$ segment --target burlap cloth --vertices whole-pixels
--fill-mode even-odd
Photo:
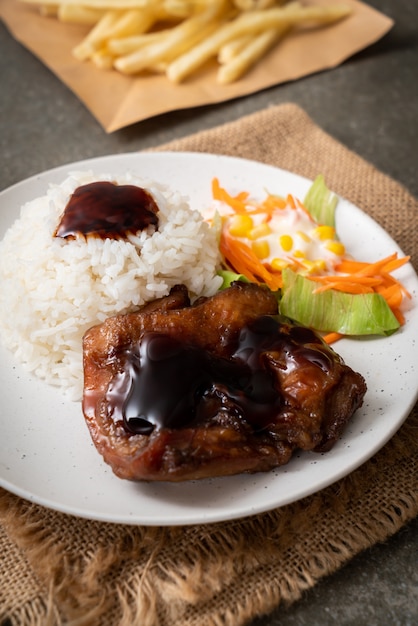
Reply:
[[[69,624],[100,626],[202,626],[241,625],[283,603],[293,603],[321,578],[330,574],[362,550],[387,538],[418,514],[418,415],[416,407],[401,429],[380,452],[358,470],[326,489],[297,503],[243,520],[185,527],[133,527],[83,520],[43,508],[5,492],[0,496],[0,618],[9,617],[13,625]],[[279,166],[311,178],[321,171],[331,187],[373,216],[412,257],[416,268],[418,259],[418,203],[403,187],[378,171],[318,128],[306,114],[292,103],[267,109],[235,122],[170,143],[165,149],[220,153],[244,157]]]

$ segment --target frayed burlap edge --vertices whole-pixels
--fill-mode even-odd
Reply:
[[[79,519],[46,509],[5,492],[0,491],[0,516],[3,526],[0,579],[0,618],[9,617],[14,626],[40,625],[45,626],[169,626],[180,623],[185,626],[239,626],[283,603],[292,604],[306,590],[364,549],[390,536],[418,514],[417,454],[418,450],[418,419],[416,410],[388,444],[360,469],[325,490],[292,505],[247,519],[210,525],[179,528],[128,527]],[[282,105],[258,113],[239,121],[168,144],[161,149],[200,151],[237,155],[277,165],[311,178],[321,170],[331,187],[370,213],[416,259],[417,252],[411,225],[417,218],[417,203],[401,186],[379,172],[324,133],[295,105]]]

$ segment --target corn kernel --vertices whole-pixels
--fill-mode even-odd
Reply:
[[[311,261],[307,259],[306,258],[303,262],[303,265],[305,269],[308,273],[312,273],[316,271],[316,265],[314,261]]]
[[[256,256],[260,259],[264,259],[268,257],[270,253],[270,249],[269,244],[266,240],[257,240],[252,243],[252,249]]]
[[[335,254],[335,255],[340,256],[344,255],[345,251],[345,247],[344,246],[341,242],[336,241],[332,241],[328,243],[327,243],[325,247],[330,251]]]
[[[253,228],[253,220],[249,215],[241,214],[236,215],[232,216],[229,227],[229,231],[232,236],[242,237],[246,237],[251,229]]]
[[[303,266],[304,266],[308,273],[314,274],[315,273],[319,273],[325,270],[326,269],[326,265],[325,260],[321,259],[317,259],[312,261],[307,259],[306,258],[303,262]]]
[[[286,252],[292,251],[291,250],[293,246],[293,240],[291,236],[289,235],[281,235],[279,239],[281,247]]]
[[[333,239],[335,235],[335,230],[332,226],[321,225],[314,229],[313,234],[321,240],[324,241],[326,240]]]
[[[303,231],[297,231],[297,233],[296,233],[304,242],[308,243],[312,240],[311,239],[308,234]]]
[[[284,259],[278,258],[274,258],[271,262],[270,264],[273,270],[277,271],[281,271],[289,267],[289,262]]]
[[[302,251],[298,249],[293,252],[293,256],[298,259],[303,259],[305,257],[305,253]]]
[[[326,263],[324,259],[318,259],[316,260],[315,261],[315,266],[316,270],[321,271],[325,270],[326,268]]]
[[[258,238],[269,235],[272,231],[270,227],[267,223],[261,223],[250,230],[248,234],[248,238],[252,240],[258,239]]]

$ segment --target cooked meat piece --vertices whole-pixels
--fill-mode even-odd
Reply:
[[[134,480],[177,481],[268,470],[287,463],[296,449],[320,451],[328,451],[339,438],[347,422],[362,402],[366,389],[364,378],[347,366],[343,361],[316,333],[279,316],[276,297],[268,290],[253,284],[236,282],[229,288],[191,305],[185,286],[175,287],[169,295],[145,306],[137,312],[113,317],[87,331],[84,337],[84,384],[83,411],[95,446],[118,477]]]

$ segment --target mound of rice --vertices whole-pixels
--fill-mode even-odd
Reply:
[[[193,297],[214,295],[222,281],[216,273],[220,260],[215,234],[203,220],[199,212],[191,209],[186,198],[162,185],[141,179],[133,173],[115,177],[107,174],[95,176],[93,172],[73,172],[61,185],[51,185],[45,196],[31,201],[22,207],[20,216],[8,231],[0,245],[0,337],[3,344],[14,353],[17,359],[36,376],[53,385],[60,386],[71,399],[80,400],[82,393],[82,336],[88,328],[114,314],[128,312],[149,301],[167,294],[172,286],[183,282]],[[152,194],[159,208],[159,227],[156,232],[142,231],[126,240],[90,238],[74,240],[66,240],[52,236],[72,192],[79,186],[100,180],[142,186]]]

